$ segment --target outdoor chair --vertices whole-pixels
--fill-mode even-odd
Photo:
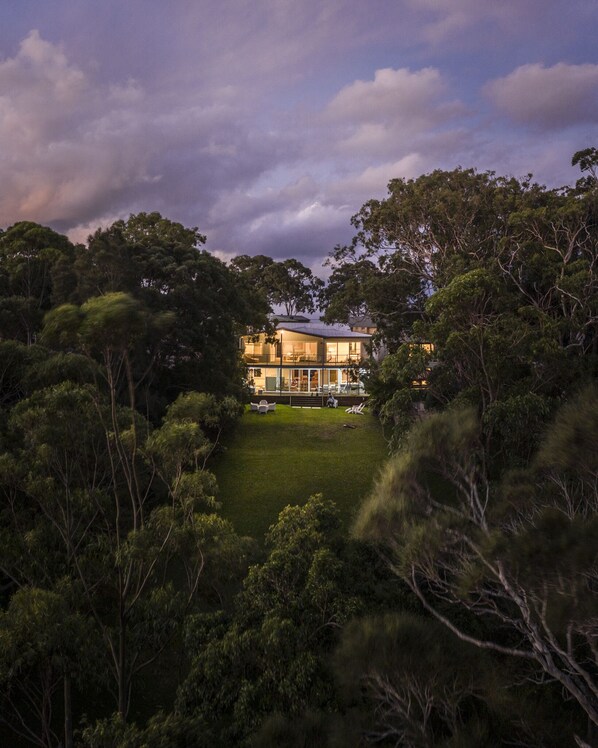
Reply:
[[[270,412],[274,412],[276,408],[276,403],[268,403],[267,408],[269,413]]]
[[[256,403],[250,403],[250,411],[253,412],[258,412],[259,405]]]
[[[258,406],[258,413],[261,414],[267,414],[268,410],[268,404],[261,404],[261,402]]]

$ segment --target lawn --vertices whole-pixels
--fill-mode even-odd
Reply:
[[[388,456],[380,425],[371,414],[349,415],[342,409],[311,409],[277,405],[275,412],[261,415],[247,411],[223,454],[213,467],[219,483],[223,516],[231,521],[240,534],[253,536],[261,540],[265,531],[275,521],[280,510],[288,504],[303,503],[312,493],[320,493],[336,502],[347,528],[364,495],[368,494],[375,476]],[[345,423],[356,427],[347,429]]]

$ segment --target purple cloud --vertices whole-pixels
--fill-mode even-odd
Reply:
[[[240,253],[266,253],[277,257],[294,256],[315,267],[332,247],[351,238],[350,216],[370,197],[383,197],[391,177],[411,178],[435,168],[474,167],[521,175],[533,170],[539,179],[558,185],[576,178],[568,165],[572,152],[598,141],[595,97],[598,56],[591,31],[598,12],[579,0],[507,0],[496,5],[469,0],[381,0],[373,4],[278,0],[247,3],[236,0],[175,0],[167,6],[155,0],[68,3],[58,0],[51,4],[26,3],[10,5],[10,21],[0,25],[0,227],[24,218],[47,223],[81,241],[94,230],[132,212],[155,210],[208,234],[208,248],[225,258]],[[537,130],[550,130],[551,138],[537,139]]]
[[[505,77],[491,81],[485,87],[485,92],[499,110],[516,122],[528,125],[544,130],[557,129],[585,123],[598,124],[598,64],[585,64],[577,65],[558,63],[551,67],[546,67],[538,63],[522,65]]]

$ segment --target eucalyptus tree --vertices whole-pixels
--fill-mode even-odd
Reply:
[[[0,234],[0,337],[17,339],[28,344],[32,343],[41,327],[43,316],[54,304],[68,300],[74,291],[76,284],[74,268],[75,259],[81,250],[70,242],[68,238],[48,228],[32,222],[18,222]]]
[[[73,748],[73,733],[71,685],[74,677],[81,687],[84,679],[89,683],[93,665],[93,638],[91,628],[84,616],[73,610],[64,592],[24,586],[12,596],[8,605],[0,614],[0,725],[28,743],[45,748],[52,748],[61,743],[67,748]],[[57,729],[56,711],[56,695],[63,691],[64,722],[62,731]],[[83,650],[87,652],[87,658],[80,657]]]
[[[238,276],[213,255],[202,249],[206,238],[195,228],[187,228],[156,213],[138,213],[97,231],[89,238],[88,249],[79,256],[76,266],[78,278],[78,300],[80,304],[92,298],[115,293],[126,293],[154,315],[171,315],[174,324],[161,331],[161,345],[148,374],[139,395],[147,399],[152,413],[161,415],[166,405],[182,391],[193,390],[209,391],[219,395],[241,393],[242,375],[237,340],[247,325],[262,327],[265,323],[265,309],[250,287],[238,282]],[[141,359],[138,369],[143,370],[147,364]]]
[[[231,268],[242,277],[248,280],[262,295],[271,307],[278,306],[283,307],[285,315],[292,316],[300,312],[314,313],[320,304],[320,295],[324,284],[310,269],[294,258],[276,261],[269,257],[262,255],[253,256],[241,255],[231,260]]]
[[[225,567],[233,570],[243,556],[231,527],[216,515],[207,513],[215,508],[215,480],[204,468],[220,433],[241,411],[232,397],[221,402],[209,395],[186,396],[176,403],[162,426],[155,429],[137,410],[138,371],[133,362],[139,347],[150,360],[151,344],[171,318],[167,314],[151,314],[141,302],[125,294],[113,293],[87,301],[82,306],[62,305],[47,315],[44,341],[76,350],[92,365],[93,384],[84,385],[68,382],[37,391],[14,406],[8,418],[9,448],[1,458],[5,538],[1,568],[16,589],[31,586],[54,590],[68,578],[73,608],[91,617],[104,650],[108,682],[112,682],[117,711],[126,718],[136,674],[154,663],[173,637],[197,595],[199,580],[205,571],[214,572],[219,558]]]
[[[596,570],[598,566],[598,506],[596,495],[598,412],[595,388],[591,388],[563,408],[528,467],[506,474],[499,483],[490,477],[480,421],[474,410],[450,410],[427,420],[413,432],[405,448],[393,459],[357,519],[356,530],[360,536],[376,540],[392,568],[410,587],[425,609],[457,637],[475,647],[530,663],[529,682],[555,681],[588,718],[590,736],[595,736],[598,716]],[[459,610],[482,623],[482,629],[471,628]]]
[[[17,590],[35,586],[49,591],[66,590],[72,610],[90,617],[102,648],[106,674],[119,713],[126,718],[136,675],[153,663],[171,640],[196,596],[201,575],[218,567],[219,561],[231,569],[242,562],[243,552],[230,525],[211,512],[214,506],[215,482],[202,468],[204,458],[212,446],[199,425],[188,418],[172,419],[156,430],[138,414],[104,400],[91,388],[67,383],[36,393],[13,408],[8,424],[13,450],[2,457],[0,481],[3,499],[1,568]],[[167,501],[155,482],[158,475],[167,487]]]
[[[302,506],[287,506],[267,534],[268,556],[263,563],[251,566],[231,613],[195,616],[188,625],[187,643],[191,664],[190,671],[178,694],[176,712],[182,716],[197,718],[219,730],[219,745],[240,744],[256,733],[269,718],[278,713],[291,720],[312,709],[334,710],[336,696],[328,656],[343,626],[362,606],[352,587],[358,575],[351,576],[343,552],[345,544],[340,528],[338,513],[333,504],[316,494]]]
[[[327,293],[330,311],[351,305],[368,311],[396,362],[373,367],[368,384],[375,408],[394,426],[394,444],[400,440],[413,398],[412,384],[398,378],[393,392],[393,376],[405,368],[401,361],[415,350],[413,343],[429,343],[434,347],[430,361],[413,379],[427,380],[425,395],[430,405],[441,407],[456,400],[474,405],[483,413],[486,441],[505,463],[521,454],[524,462],[545,423],[564,394],[595,375],[598,359],[598,240],[595,184],[589,181],[581,188],[548,189],[532,181],[531,175],[521,180],[457,168],[451,172],[437,171],[411,180],[391,179],[387,198],[368,201],[352,220],[357,232],[349,247],[337,247],[332,256],[333,271]],[[595,167],[595,153],[589,148],[573,158],[589,175]],[[340,284],[343,278],[351,279],[350,292]]]

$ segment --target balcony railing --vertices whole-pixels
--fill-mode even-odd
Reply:
[[[319,368],[328,366],[357,364],[364,359],[358,354],[349,354],[342,356],[327,356],[324,362],[316,356],[309,354],[283,354],[281,362],[281,357],[274,354],[256,354],[244,353],[244,359],[248,365],[262,364],[281,365],[305,365]]]
[[[249,387],[251,394],[281,394],[310,393],[324,395],[330,393],[342,395],[355,395],[368,394],[364,384],[360,382],[335,384],[316,386],[305,381],[293,381],[283,380],[274,388],[268,388],[258,383],[254,383]]]
[[[280,363],[280,357],[273,354],[260,354],[244,353],[243,356],[246,363],[250,365],[257,364],[275,364],[275,365]]]

